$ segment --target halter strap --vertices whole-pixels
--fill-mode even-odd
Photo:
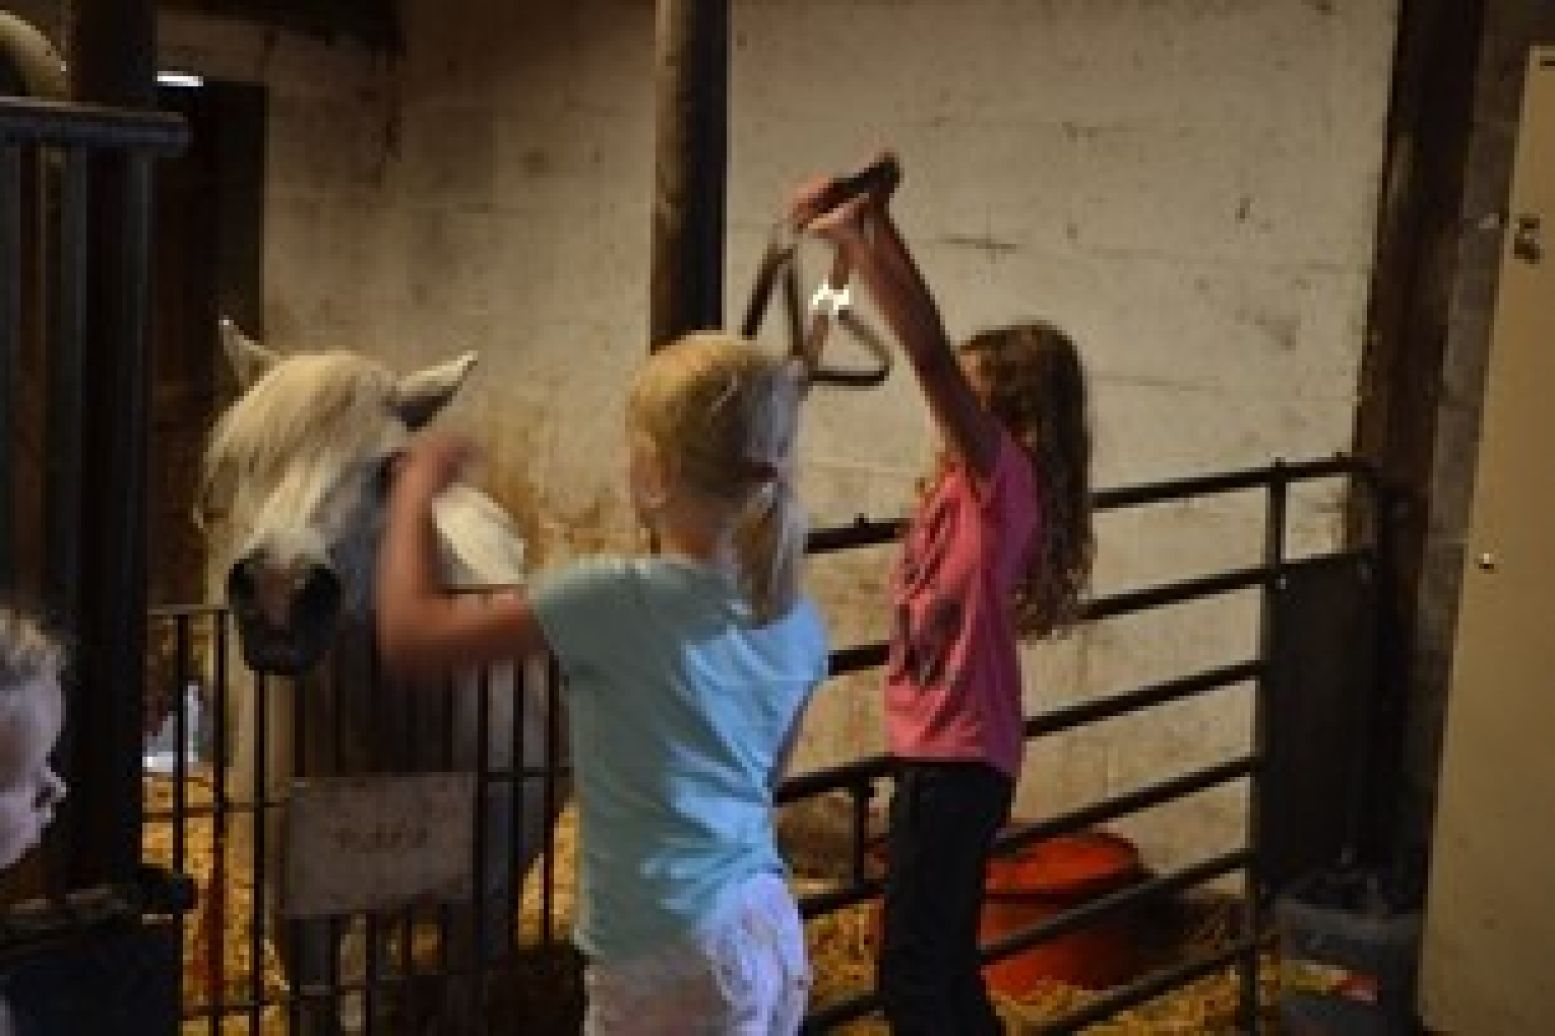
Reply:
[[[804,308],[796,253],[806,228],[785,218],[774,224],[750,294],[741,328],[742,337],[753,339],[758,335],[774,292],[781,280],[790,355],[802,361],[810,383],[850,388],[870,388],[886,381],[893,361],[885,339],[845,304]],[[890,192],[900,180],[900,168],[894,157],[888,156],[852,175],[836,181],[818,201],[817,211],[826,212],[862,194]],[[824,348],[831,324],[840,324],[874,361],[867,367],[832,367],[822,362]],[[828,278],[816,295],[830,300],[845,297],[850,272],[845,256],[837,250]]]

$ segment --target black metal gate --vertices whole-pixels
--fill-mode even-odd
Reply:
[[[186,885],[164,871],[137,865],[138,819],[134,732],[117,728],[117,719],[138,708],[136,680],[114,683],[115,662],[138,657],[139,638],[104,620],[120,606],[133,612],[135,597],[106,609],[84,596],[138,570],[140,528],[96,527],[85,508],[86,492],[113,488],[83,485],[83,471],[108,467],[123,495],[113,505],[131,510],[142,501],[134,428],[123,429],[105,455],[88,455],[114,422],[137,425],[136,393],[145,360],[150,183],[155,159],[185,145],[183,121],[156,113],[0,97],[0,585],[18,595],[42,600],[51,619],[76,640],[77,658],[66,678],[67,718],[61,754],[74,793],[48,841],[44,895],[0,916],[0,961],[13,997],[26,997],[32,1015],[60,1032],[137,1033],[172,1024],[176,914],[188,906]],[[106,297],[115,322],[91,338],[88,299]],[[103,392],[124,394],[115,406],[95,411],[88,401]],[[88,568],[109,578],[83,580]]]
[[[576,962],[563,947],[571,853],[547,823],[543,852],[508,891],[494,951],[471,969],[457,941],[471,935],[450,925],[450,903],[413,905],[359,919],[365,956],[353,965],[340,948],[350,917],[329,920],[332,947],[326,970],[301,981],[278,958],[273,944],[286,936],[260,902],[267,875],[266,825],[243,820],[283,811],[283,799],[234,797],[220,760],[232,757],[229,698],[236,652],[222,608],[165,609],[154,614],[152,640],[164,648],[159,678],[176,692],[163,774],[148,776],[147,836],[172,868],[193,874],[205,890],[200,911],[185,924],[185,1016],[218,1033],[224,1019],[246,1020],[251,1032],[304,1031],[312,1004],[351,1004],[363,1031],[412,1032],[403,1019],[416,987],[464,978],[479,1031],[509,1031],[523,1017],[525,1031],[564,1031],[579,1007]],[[1316,564],[1352,572],[1354,585],[1368,584],[1377,558],[1375,543],[1291,559],[1287,554],[1288,499],[1294,485],[1345,478],[1367,496],[1371,481],[1362,466],[1339,458],[1103,491],[1095,502],[1103,510],[1160,505],[1223,494],[1263,494],[1265,521],[1260,563],[1108,595],[1091,603],[1086,621],[1095,622],[1239,592],[1259,597],[1259,643],[1253,656],[1029,717],[1027,738],[1045,738],[1238,686],[1253,696],[1253,737],[1235,756],[1006,833],[999,844],[1003,851],[1161,806],[1211,788],[1245,781],[1250,793],[1244,846],[1165,873],[984,947],[985,960],[994,961],[1086,926],[1100,917],[1228,876],[1242,875],[1245,889],[1242,930],[1230,945],[1109,993],[1052,1029],[1068,1033],[1231,965],[1241,968],[1241,1026],[1257,1029],[1258,965],[1267,896],[1281,865],[1266,854],[1271,809],[1283,821],[1290,788],[1269,786],[1269,718],[1284,714],[1266,701],[1274,686],[1296,694],[1300,682],[1281,676],[1281,600],[1293,575]],[[803,914],[813,919],[878,897],[882,883],[867,874],[865,833],[870,802],[889,773],[888,759],[876,756],[790,778],[777,793],[780,806],[843,791],[853,803],[851,882],[802,900]],[[506,788],[509,831],[534,822],[519,792],[527,780],[541,782],[540,817],[555,817],[568,788],[563,758],[555,672],[544,680],[544,755],[527,758],[520,715],[505,762],[477,759],[479,810]],[[388,710],[402,717],[403,767],[453,766],[449,754],[456,687],[396,687],[374,674]],[[892,542],[902,530],[896,523],[863,523],[813,534],[810,550],[819,554]],[[878,1010],[878,998],[868,994],[815,1010],[809,1028],[820,1031]],[[874,668],[885,660],[884,643],[844,647],[833,655],[833,675]],[[305,694],[313,676],[299,680],[261,679],[260,694]],[[481,730],[491,714],[489,677],[479,684]],[[475,889],[483,888],[482,853],[475,852]],[[189,715],[189,702],[204,702],[202,722]],[[232,889],[255,891],[246,901]],[[547,1016],[561,1027],[543,1028]]]
[[[531,1031],[549,1016],[562,1026],[579,1003],[576,963],[567,946],[558,900],[567,898],[571,874],[559,872],[553,819],[563,810],[568,788],[555,672],[545,667],[511,667],[511,680],[493,671],[413,685],[386,678],[369,644],[359,658],[337,645],[317,671],[298,677],[256,675],[242,667],[234,626],[221,606],[154,609],[151,618],[153,678],[173,704],[161,739],[146,755],[145,843],[151,856],[195,880],[202,894],[184,929],[184,1018],[191,1031],[272,1033],[350,1030],[382,1033]],[[474,782],[468,897],[429,894],[375,909],[297,920],[282,911],[275,839],[290,835],[282,821],[297,799],[349,772],[372,781],[403,773],[470,774]],[[378,755],[366,761],[354,755],[340,708],[320,714],[309,699],[334,680],[333,691],[362,676],[382,703],[382,728],[373,732]],[[291,776],[283,793],[267,791],[266,759],[272,759],[266,702],[278,695],[289,718]],[[255,773],[234,775],[239,695],[247,696]],[[505,853],[488,853],[489,839],[508,847],[539,837],[538,852],[523,873],[497,874]],[[455,753],[457,719],[469,695],[475,696],[477,758],[460,760]],[[381,833],[388,851],[418,844],[416,831],[401,829]],[[352,837],[380,837],[370,825]],[[340,860],[322,860],[322,867],[351,866]],[[511,712],[499,705],[503,694],[511,695]]]
[[[1244,887],[1241,930],[1231,944],[1198,959],[1186,961],[1103,995],[1044,1031],[1071,1033],[1232,965],[1240,968],[1239,1031],[1259,1032],[1259,962],[1265,934],[1264,908],[1271,890],[1267,855],[1269,809],[1290,802],[1289,787],[1268,788],[1270,695],[1281,653],[1281,600],[1292,572],[1317,562],[1351,571],[1358,586],[1370,581],[1379,557],[1375,536],[1368,544],[1293,560],[1288,553],[1289,498],[1293,487],[1317,480],[1343,479],[1368,502],[1374,502],[1375,488],[1368,470],[1358,462],[1339,457],[1102,491],[1093,500],[1098,512],[1157,505],[1236,493],[1262,494],[1264,519],[1261,563],[1249,567],[1193,575],[1175,581],[1107,595],[1090,603],[1085,621],[1095,622],[1239,592],[1259,594],[1258,649],[1253,657],[1228,659],[1214,667],[1028,717],[1025,727],[1027,740],[1046,738],[1238,685],[1253,695],[1253,733],[1246,750],[1230,759],[1151,783],[1065,813],[1005,832],[998,840],[996,853],[1088,828],[1239,781],[1250,786],[1244,845],[1091,901],[982,948],[984,962],[992,962],[1090,925],[1096,919],[1239,873]],[[870,802],[891,770],[886,756],[875,756],[790,779],[778,792],[782,805],[842,791],[852,802],[851,880],[843,887],[804,898],[800,905],[806,918],[818,917],[879,897],[884,884],[867,873],[865,840]],[[900,524],[861,521],[857,525],[818,532],[812,537],[811,553],[824,554],[892,542],[903,532]],[[818,1032],[878,1011],[880,998],[871,992],[813,1011],[807,1027]],[[832,675],[876,668],[886,661],[885,643],[847,647],[833,654]],[[1286,678],[1281,689],[1298,691],[1300,682]],[[1344,806],[1330,803],[1337,815],[1351,816]],[[1358,722],[1367,704],[1352,703]],[[1303,847],[1306,863],[1314,862],[1310,847]],[[1297,820],[1282,810],[1276,821]]]

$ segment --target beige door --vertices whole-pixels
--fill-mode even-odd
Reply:
[[[1532,53],[1515,167],[1492,342],[1447,722],[1421,987],[1422,1012],[1430,1027],[1459,1036],[1528,1036],[1555,1032],[1555,253],[1555,47]]]

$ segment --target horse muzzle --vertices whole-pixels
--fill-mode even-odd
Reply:
[[[281,571],[264,563],[261,558],[248,557],[232,565],[227,584],[227,599],[237,626],[244,660],[255,672],[295,676],[314,667],[323,656],[335,632],[341,604],[340,578],[321,564]]]

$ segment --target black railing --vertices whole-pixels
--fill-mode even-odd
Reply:
[[[568,791],[555,665],[545,669],[543,689],[531,686],[521,665],[499,686],[494,667],[470,675],[408,684],[385,677],[369,640],[340,641],[315,673],[284,677],[251,673],[239,661],[234,625],[224,606],[153,608],[152,641],[161,645],[160,677],[174,745],[163,779],[148,777],[164,792],[166,805],[145,811],[143,822],[174,870],[194,877],[206,888],[199,925],[209,934],[188,956],[199,977],[185,984],[184,1019],[220,1032],[235,1019],[260,1028],[271,1013],[283,1015],[289,1032],[306,1032],[336,1024],[348,998],[356,998],[368,1031],[399,1032],[386,1018],[403,1011],[466,1009],[479,1018],[494,982],[513,967],[526,943],[519,919],[525,874],[512,874],[498,894],[490,891],[487,845],[493,836],[516,848],[534,826],[534,813],[556,818]],[[301,921],[285,918],[278,906],[277,823],[291,806],[291,789],[368,772],[356,751],[368,742],[376,754],[370,772],[470,771],[475,774],[470,898],[457,901],[434,895],[413,903]],[[533,945],[546,949],[560,942],[554,832],[546,822],[531,873],[539,891]],[[362,727],[343,701],[363,681],[374,690],[381,727]],[[312,938],[325,957],[306,968],[278,951],[284,941],[295,947]],[[191,729],[185,688],[194,683],[209,723],[201,730]],[[455,726],[467,694],[473,695],[474,740]],[[238,916],[227,909],[233,887],[252,888],[252,897]],[[361,960],[348,961],[343,946],[353,923],[361,936]],[[511,697],[510,729],[502,730],[494,717],[498,695]],[[281,702],[289,729],[271,730],[267,698]],[[288,760],[286,787],[276,790],[270,766],[274,760]],[[247,966],[230,959],[232,937],[242,930]],[[236,772],[239,739],[249,739],[249,772]],[[198,859],[191,851],[191,832],[198,823],[206,849]],[[209,803],[190,802],[190,790],[203,782]],[[502,817],[497,818],[494,796],[510,796]],[[543,759],[531,758],[530,737],[537,737]],[[232,787],[233,776],[246,777],[249,793]],[[493,758],[497,744],[507,759]]]
[[[1024,729],[1027,739],[1042,738],[1234,686],[1250,684],[1254,693],[1252,739],[1244,755],[1148,784],[1048,819],[1007,830],[996,840],[996,854],[1164,805],[1211,788],[1243,781],[1248,787],[1245,847],[1080,906],[982,948],[983,960],[996,961],[1085,925],[1103,915],[1239,872],[1244,878],[1241,936],[1225,949],[1112,991],[1044,1031],[1071,1032],[1185,985],[1234,962],[1240,966],[1238,1022],[1243,1032],[1259,1031],[1258,973],[1263,914],[1261,785],[1266,747],[1268,667],[1278,633],[1277,600],[1290,567],[1286,543],[1289,490],[1294,483],[1345,477],[1374,504],[1376,486],[1368,467],[1342,457],[1242,470],[1104,490],[1092,499],[1099,512],[1250,491],[1265,494],[1262,563],[1101,596],[1087,606],[1085,620],[1093,622],[1256,588],[1260,594],[1257,656],[1123,692],[1068,705],[1028,718]],[[849,795],[852,815],[851,879],[845,886],[808,895],[800,903],[805,918],[814,918],[879,897],[883,882],[866,874],[866,823],[876,784],[892,772],[889,756],[877,755],[792,777],[781,786],[776,799],[782,805],[838,791]],[[809,540],[813,555],[891,543],[903,532],[900,522],[872,522],[861,519],[850,525],[816,531]],[[879,1010],[878,994],[870,992],[813,1011],[806,1029],[818,1032]],[[884,642],[846,646],[832,654],[832,674],[840,675],[879,667],[887,659]],[[1374,536],[1368,546],[1331,552],[1323,557],[1370,559],[1377,550]]]
[[[1209,789],[1244,783],[1250,790],[1244,845],[1109,894],[982,948],[985,961],[999,960],[1092,923],[1099,917],[1239,873],[1245,882],[1243,925],[1229,946],[1106,993],[1050,1029],[1067,1033],[1234,963],[1241,965],[1240,1022],[1246,1031],[1257,1031],[1257,958],[1262,933],[1260,780],[1264,764],[1263,699],[1277,627],[1275,601],[1291,563],[1285,557],[1286,498],[1292,483],[1343,476],[1368,487],[1367,471],[1345,460],[1285,465],[1106,491],[1096,496],[1098,510],[1136,507],[1221,493],[1258,491],[1266,497],[1261,563],[1098,597],[1088,606],[1087,620],[1096,622],[1232,593],[1259,592],[1262,600],[1256,653],[1137,687],[1069,703],[1026,718],[1027,739],[1046,738],[1232,688],[1253,687],[1254,735],[1244,751],[1000,833],[996,851],[1004,852],[1169,804]],[[419,966],[412,956],[411,929],[428,921],[427,907],[366,917],[365,964],[357,974],[345,974],[337,953],[330,954],[329,971],[279,993],[265,987],[262,964],[277,932],[257,896],[247,912],[249,972],[240,988],[227,990],[226,940],[217,935],[202,950],[196,964],[214,981],[203,999],[185,1004],[186,1018],[208,1020],[214,1033],[225,1018],[246,1017],[257,1024],[265,1011],[282,1010],[296,1024],[309,1005],[358,994],[369,1017],[383,998],[401,998],[416,979],[472,977],[476,1003],[493,967],[509,965],[518,948],[516,885],[509,886],[503,952],[480,965],[450,960],[447,908],[432,907],[439,949],[437,961]],[[217,763],[209,769],[211,804],[191,803],[182,747],[188,732],[185,716],[176,720],[170,808],[145,816],[150,825],[208,823],[216,848],[208,881],[218,904],[235,863],[260,890],[272,865],[263,822],[252,824],[253,842],[236,862],[226,835],[235,817],[281,816],[287,796],[265,793],[264,773],[254,775],[254,799],[238,801],[226,785],[227,768]],[[869,901],[881,894],[882,882],[865,864],[870,803],[892,766],[887,755],[872,755],[786,779],[775,796],[780,806],[839,791],[851,797],[851,843],[847,881],[801,899],[803,915],[813,918]],[[228,726],[232,644],[222,608],[160,609],[153,620],[168,631],[176,690],[194,676],[207,683],[210,758],[230,759],[234,731]],[[521,783],[544,780],[538,812],[554,818],[566,789],[555,668],[545,682],[544,759],[525,757],[524,715],[513,715],[514,739],[507,762],[478,757],[480,795],[505,784],[512,789],[510,837],[518,837],[537,802],[523,800]],[[406,764],[417,765],[421,748],[452,743],[450,684],[437,693],[404,695],[386,684],[385,710],[404,709]],[[546,833],[536,867],[540,946],[558,941],[557,860],[552,835]],[[811,548],[818,553],[891,543],[902,531],[898,523],[860,523],[814,534]],[[818,1007],[807,1021],[810,1031],[820,1031],[879,1010],[873,991]],[[884,644],[861,644],[833,652],[834,675],[874,668],[886,658]],[[187,838],[180,832],[172,841],[174,869],[190,869]],[[255,763],[262,766],[269,732],[262,720],[252,730]],[[318,717],[294,711],[291,734],[300,743]],[[290,680],[261,679],[258,694],[297,693]],[[484,746],[491,721],[489,703],[476,714]],[[337,944],[347,918],[330,920],[332,944]],[[1373,546],[1322,555],[1365,558]],[[390,932],[402,936],[392,957]],[[204,668],[192,662],[196,655],[211,660]]]

